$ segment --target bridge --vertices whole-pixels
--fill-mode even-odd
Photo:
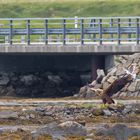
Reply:
[[[73,18],[0,18],[0,70],[14,70],[18,67],[22,71],[25,67],[33,70],[37,68],[41,68],[56,69],[74,69],[88,71],[92,69],[93,80],[96,76],[96,69],[101,68],[107,70],[112,67],[114,62],[113,55],[116,54],[131,54],[135,53],[140,52],[140,17],[90,17],[86,18],[82,17],[81,18],[75,17]]]
[[[25,52],[29,52],[33,53],[34,52],[39,53],[37,52],[46,53],[104,53],[118,54],[123,53],[131,53],[140,52],[140,45],[139,47],[140,39],[140,17],[98,17],[80,18],[77,17],[73,18],[0,18],[0,53],[20,52],[19,53]]]

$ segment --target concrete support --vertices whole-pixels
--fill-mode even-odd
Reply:
[[[109,68],[110,69],[115,65],[114,60],[114,55],[106,55],[105,58],[105,72],[108,72]]]

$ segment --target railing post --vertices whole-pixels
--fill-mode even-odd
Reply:
[[[9,35],[9,43],[11,46],[13,42],[12,41],[12,33],[13,25],[13,21],[11,19],[9,25],[10,26],[9,30],[10,28]]]
[[[102,19],[99,19],[99,43],[101,46],[102,42]]]
[[[131,27],[131,19],[129,17],[128,22],[129,22],[128,26]],[[131,40],[131,34],[129,32],[128,36],[130,42]]]
[[[63,45],[67,44],[66,43],[66,19],[63,19]]]
[[[136,39],[136,43],[139,44],[139,18],[136,19],[137,26],[136,30],[137,28],[136,33],[137,38]]]
[[[30,20],[27,20],[27,44],[30,45]]]
[[[93,19],[93,24],[94,22],[93,26],[95,29],[96,25],[96,19]],[[96,40],[96,34],[94,32],[93,36],[95,42]]]
[[[47,46],[48,42],[48,20],[46,18],[45,23],[45,43]]]
[[[80,28],[81,26],[81,45],[85,44],[84,43],[84,19],[81,19]]]
[[[118,34],[117,32],[118,36],[118,44],[119,46],[121,42],[120,37],[120,19],[118,19]]]
[[[113,27],[113,19],[110,19],[110,27]],[[110,36],[112,40],[111,40],[113,43],[113,34],[111,32]]]

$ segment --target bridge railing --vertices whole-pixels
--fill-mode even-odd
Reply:
[[[80,45],[87,44],[123,44],[130,43],[139,44],[140,38],[140,17],[105,17],[107,18],[100,17],[80,18],[77,17],[73,18],[1,18],[0,21],[0,44],[29,44],[27,45],[34,44],[64,44],[62,45],[69,44],[82,44]]]

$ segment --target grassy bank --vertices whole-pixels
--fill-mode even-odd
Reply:
[[[138,0],[30,0],[30,2],[27,0],[0,0],[0,16],[1,18],[10,17],[69,17],[78,16],[82,17],[86,16],[88,17],[99,16],[140,16],[140,11],[139,13],[140,5],[140,1]]]

